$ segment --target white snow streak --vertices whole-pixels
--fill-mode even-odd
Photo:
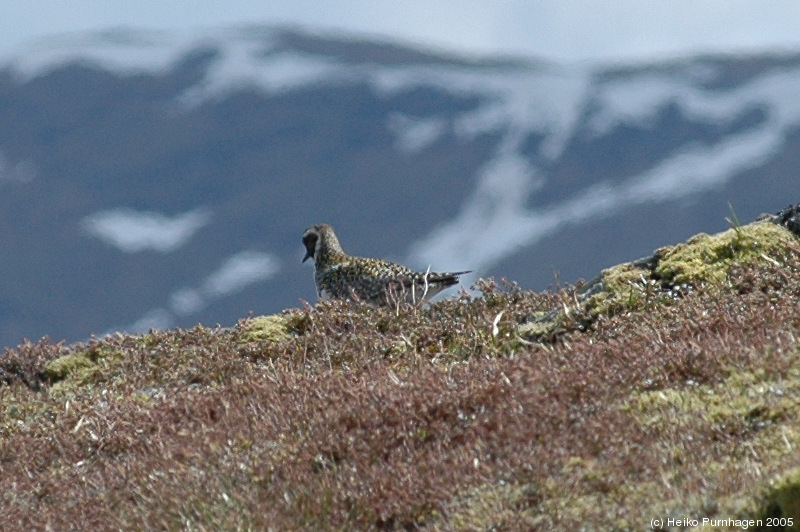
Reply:
[[[416,153],[433,144],[446,132],[447,122],[443,119],[419,119],[396,113],[389,118],[388,128],[397,136],[396,143],[398,149],[406,153],[412,154]]]
[[[211,216],[206,210],[197,209],[172,217],[152,212],[141,212],[126,208],[120,208],[103,211],[85,217],[80,223],[87,233],[100,239],[126,253],[134,253],[152,249],[165,253],[174,251],[183,245],[200,229],[210,222]]]
[[[22,50],[9,62],[22,80],[27,80],[46,73],[52,69],[74,61],[96,64],[106,69],[119,72],[161,72],[171,67],[174,61],[190,51],[198,45],[198,36],[186,33],[119,29],[114,30],[50,36],[31,47]]]
[[[198,288],[186,288],[180,289],[173,293],[170,298],[171,302],[170,306],[173,312],[180,316],[190,315],[201,311],[216,300],[242,291],[249,285],[266,280],[274,276],[280,269],[279,260],[272,254],[250,250],[245,250],[227,259],[220,268],[210,274]]]
[[[228,258],[219,268],[208,275],[199,287],[179,289],[172,293],[169,299],[169,308],[154,308],[129,326],[115,327],[110,328],[106,335],[121,330],[131,333],[146,332],[151,329],[165,329],[175,325],[179,318],[193,315],[203,310],[217,300],[239,292],[251,285],[274,277],[280,269],[280,260],[272,254],[251,250],[244,250]]]

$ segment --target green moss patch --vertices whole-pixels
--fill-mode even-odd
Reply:
[[[58,358],[47,363],[44,368],[43,375],[52,385],[48,391],[53,395],[61,395],[74,392],[87,386],[99,384],[109,379],[119,379],[125,377],[119,373],[120,363],[124,355],[122,351],[96,343],[94,346],[86,348],[75,353]]]
[[[238,327],[239,337],[244,341],[266,341],[275,342],[285,340],[290,337],[290,330],[293,320],[292,316],[282,315],[271,315],[269,316],[260,316],[248,319],[241,322]]]
[[[749,518],[800,515],[795,494],[800,493],[797,470],[784,472],[779,465],[797,461],[800,439],[800,353],[794,352],[792,356],[795,366],[783,375],[775,376],[762,369],[751,371],[729,368],[726,377],[716,383],[634,393],[620,408],[629,413],[658,440],[664,458],[663,471],[665,485],[689,485],[713,478],[751,478],[754,472],[759,480],[748,484],[738,496],[715,498],[713,508],[705,508],[702,498],[688,497],[679,489],[673,490],[673,497],[665,496],[660,503],[666,512],[689,515],[728,516],[734,518]],[[726,452],[706,452],[701,460],[692,455],[696,446],[694,440],[702,441],[707,450],[712,450],[726,440],[736,444],[724,445]],[[684,470],[679,465],[692,462],[696,470],[678,474],[669,472]],[[644,493],[640,493],[643,504],[650,498]]]
[[[788,247],[797,244],[797,237],[786,228],[772,223],[762,222],[731,229],[714,235],[698,234],[685,243],[661,249],[656,252],[658,259],[654,272],[660,279],[670,283],[689,283],[693,284],[706,283],[719,284],[727,281],[732,265],[745,265],[763,261],[780,261],[786,256]]]

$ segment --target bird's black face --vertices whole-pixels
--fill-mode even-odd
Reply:
[[[302,241],[306,249],[306,253],[304,257],[301,262],[304,262],[310,258],[314,258],[315,254],[316,247],[318,239],[318,235],[314,232],[309,231],[304,234],[302,238]]]

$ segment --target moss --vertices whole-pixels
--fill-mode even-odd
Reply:
[[[93,385],[103,381],[110,376],[115,376],[118,380],[125,377],[116,369],[124,356],[120,349],[100,344],[96,344],[85,349],[61,357],[48,362],[45,366],[43,372],[44,377],[52,384],[48,392],[53,396],[59,396],[67,393],[71,393],[80,388]]]
[[[732,266],[771,261],[784,257],[789,249],[796,245],[797,237],[786,228],[772,223],[758,222],[712,235],[702,233],[690,238],[686,243],[657,249],[652,257],[638,261],[620,264],[602,271],[600,275],[579,291],[577,300],[551,312],[532,317],[518,329],[521,336],[534,339],[548,339],[565,331],[586,329],[589,324],[601,317],[608,317],[625,311],[650,310],[659,306],[670,305],[681,293],[699,285],[720,285],[727,280]]]
[[[713,424],[726,431],[743,430],[757,430],[769,424],[792,418],[796,408],[796,398],[800,393],[800,381],[795,374],[776,381],[766,378],[763,371],[746,372],[731,368],[729,377],[714,385],[690,386],[683,389],[668,389],[635,393],[625,407],[638,416],[639,421],[647,426],[664,422],[666,417],[673,423],[695,422],[698,418]]]
[[[782,257],[797,239],[792,233],[783,227],[770,223],[756,223],[712,235],[702,233],[694,236],[685,243],[656,250],[652,261],[622,264],[602,271],[600,279],[604,289],[587,298],[585,305],[592,316],[607,315],[623,309],[650,308],[655,304],[669,303],[673,297],[662,288],[677,285],[720,284],[727,280],[731,268],[734,264],[747,265],[755,262],[774,261],[776,257]]]
[[[244,320],[238,325],[239,338],[246,342],[264,341],[277,342],[284,340],[289,339],[292,333],[302,330],[305,326],[303,322],[303,315],[299,312],[292,312],[278,315],[260,316]]]
[[[527,323],[519,327],[519,334],[525,338],[543,340],[551,339],[564,332],[575,330],[584,331],[594,321],[603,316],[611,316],[623,311],[641,308],[651,308],[657,304],[662,304],[671,297],[663,293],[658,284],[650,279],[651,273],[645,266],[634,263],[624,263],[604,270],[600,275],[581,289],[574,300],[563,303],[560,308],[530,316]]]
[[[603,289],[596,292],[585,300],[584,306],[589,315],[593,318],[603,315],[611,315],[624,308],[635,308],[645,301],[649,302],[648,283],[649,272],[631,263],[625,263],[602,271],[601,280]]]
[[[455,498],[453,506],[446,513],[447,517],[447,529],[458,530],[503,530],[521,526],[526,524],[532,528],[536,525],[535,520],[536,514],[532,511],[540,501],[540,493],[536,486],[520,483],[503,482],[496,484],[489,484],[472,488],[467,492]]]
[[[63,380],[73,373],[93,366],[94,364],[86,355],[84,351],[79,353],[66,355],[51,361],[46,364],[43,373],[45,378],[51,382],[57,382]]]
[[[750,467],[752,458],[765,467],[785,462],[794,455],[793,449],[800,445],[800,422],[797,418],[797,398],[800,394],[800,372],[792,371],[786,376],[775,378],[761,369],[750,372],[729,368],[728,377],[715,384],[690,386],[680,389],[668,389],[635,393],[620,408],[631,413],[639,423],[657,433],[671,433],[682,437],[674,437],[672,446],[666,445],[663,451],[666,462],[662,475],[672,484],[680,481],[669,474],[669,464],[680,464],[693,458],[685,455],[682,438],[698,437],[699,433],[726,434],[743,440],[739,451],[721,456],[716,460],[698,464],[698,472],[705,478],[722,478]],[[776,481],[765,502],[758,494],[764,492],[766,485],[749,487],[741,496],[716,499],[717,507],[710,515],[756,518],[761,515],[784,516],[800,515],[800,509],[795,501],[800,501],[800,470],[794,470]],[[665,507],[673,509],[687,501],[665,499]],[[683,511],[699,515],[700,508],[691,508]],[[662,442],[669,442],[669,438],[660,438]]]
[[[556,310],[547,312],[543,311],[536,312],[529,316],[527,322],[519,327],[518,329],[519,337],[540,340],[549,340],[561,333],[572,328],[577,328],[571,326],[569,310],[557,309]]]
[[[762,519],[773,518],[794,518],[793,525],[785,529],[789,531],[800,531],[800,466],[781,475],[773,481],[773,486],[766,497]]]
[[[797,241],[797,237],[784,227],[771,223],[755,223],[728,230],[714,235],[698,234],[685,243],[659,250],[656,254],[659,259],[654,271],[659,278],[672,283],[708,283],[719,284],[727,279],[731,266],[735,264],[748,264],[758,261],[770,260],[768,257],[783,256],[787,248]]]

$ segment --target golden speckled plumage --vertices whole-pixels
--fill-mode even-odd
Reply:
[[[303,262],[310,258],[314,258],[314,277],[319,297],[325,299],[355,299],[378,305],[386,305],[398,300],[404,300],[414,303],[431,297],[448,287],[458,283],[458,276],[469,271],[447,273],[427,272],[416,272],[400,264],[378,259],[349,256],[344,252],[332,227],[327,224],[317,224],[307,229],[301,239],[307,251]]]

